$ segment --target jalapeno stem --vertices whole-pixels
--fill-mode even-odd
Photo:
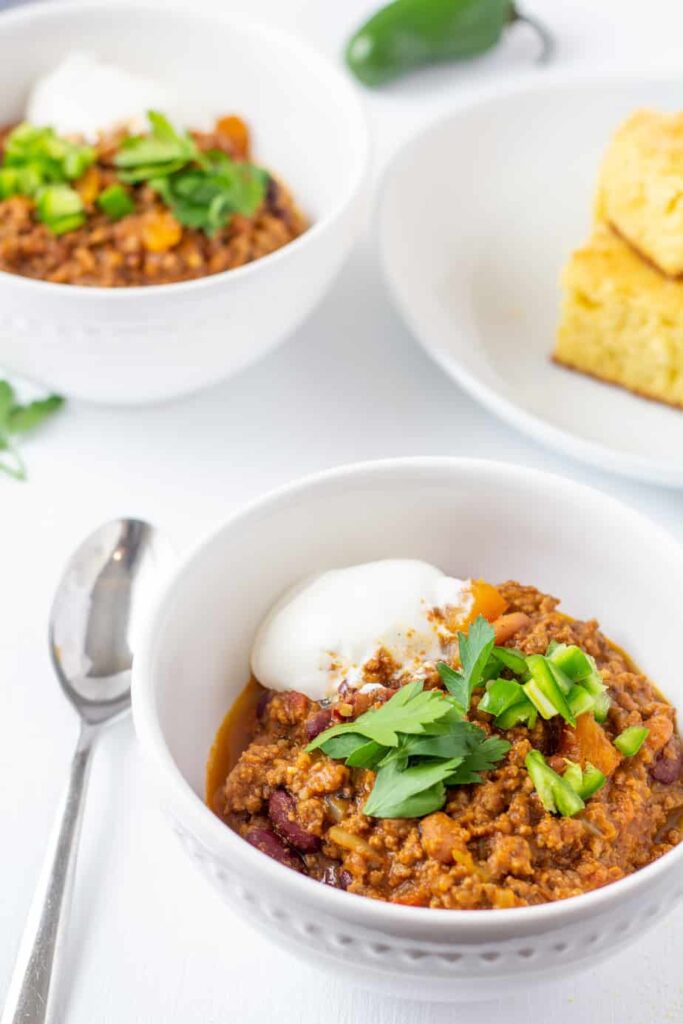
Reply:
[[[540,64],[548,64],[554,55],[555,47],[555,42],[553,37],[549,31],[541,21],[520,11],[513,7],[510,18],[510,23],[512,24],[521,22],[529,26],[536,32],[541,44],[541,49],[536,61]]]

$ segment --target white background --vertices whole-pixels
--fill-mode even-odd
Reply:
[[[187,400],[136,411],[116,411],[75,404],[24,449],[31,469],[28,485],[0,479],[0,989],[4,992],[75,741],[76,721],[53,679],[46,652],[46,621],[54,583],[71,548],[98,522],[118,514],[135,514],[153,520],[181,550],[245,501],[296,476],[347,461],[407,454],[459,454],[502,459],[572,475],[621,497],[683,536],[682,495],[607,477],[543,450],[486,414],[437,370],[418,349],[392,309],[378,271],[369,231],[326,299],[299,333],[268,359],[221,386]],[[530,989],[524,997],[462,1008],[403,1002],[352,991],[286,957],[232,916],[190,866],[158,812],[137,751],[129,720],[106,733],[97,752],[88,800],[65,972],[64,1019],[69,1024],[255,1024],[276,1019],[279,1024],[425,1024],[554,1021],[560,1024],[680,1024],[683,1020],[680,947],[683,907],[629,949],[591,974],[556,983],[552,992]],[[528,9],[543,16],[560,39],[556,67],[590,71],[614,66],[635,73],[680,67],[683,12],[679,0],[527,0]],[[520,27],[498,51],[471,64],[432,71],[369,98],[369,111],[377,141],[376,170],[414,129],[473,94],[480,87],[526,74],[533,39]],[[342,41],[373,4],[367,0],[216,0],[298,31],[336,60]]]

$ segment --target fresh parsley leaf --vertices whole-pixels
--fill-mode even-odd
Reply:
[[[350,732],[346,732],[342,734],[333,736],[326,740],[325,745],[325,753],[330,757],[334,759],[345,759],[352,755],[356,750],[367,744],[367,739],[357,733]]]
[[[56,395],[52,395],[45,399],[34,401],[23,405],[17,402],[14,389],[8,381],[0,380],[0,452],[6,453],[0,461],[0,471],[18,480],[24,480],[26,476],[25,464],[13,441],[13,437],[24,434],[38,426],[64,404],[64,399]]]
[[[368,816],[386,818],[415,817],[422,816],[440,808],[445,801],[446,794],[443,782],[460,764],[460,758],[418,764],[401,770],[395,761],[381,767],[377,773],[374,787],[363,808],[363,812]]]
[[[6,433],[9,418],[12,408],[15,403],[15,391],[11,384],[5,380],[0,380],[0,432]]]
[[[483,781],[479,773],[493,769],[510,748],[511,744],[507,741],[497,736],[491,736],[476,746],[465,756],[461,764],[454,773],[445,780],[448,786],[478,783]]]
[[[470,697],[467,682],[462,672],[457,671],[445,663],[440,661],[437,665],[437,670],[441,679],[449,693],[456,703],[458,709],[464,715],[469,707]]]
[[[16,405],[11,409],[8,419],[8,430],[10,434],[22,434],[39,426],[42,421],[61,408],[64,404],[64,399],[57,395],[52,395],[44,399],[34,401],[24,405]]]
[[[268,174],[260,168],[248,163],[235,161],[221,151],[212,151],[202,155],[197,164],[179,171],[171,176],[150,179],[150,184],[160,195],[178,221],[188,227],[203,230],[209,237],[226,225],[234,214],[252,216],[264,200],[268,182]]]
[[[495,633],[489,622],[480,614],[471,625],[467,634],[458,633],[459,653],[463,673],[468,685],[470,698],[472,693],[480,684],[487,663],[495,646]]]
[[[477,747],[485,736],[484,731],[475,724],[463,721],[458,721],[452,725],[449,731],[439,735],[417,736],[406,737],[404,750],[411,757],[451,759],[457,757],[464,757]]]
[[[459,672],[442,662],[437,665],[437,670],[449,693],[453,696],[464,713],[468,712],[473,691],[485,681],[486,670],[492,654],[495,642],[495,633],[486,619],[480,614],[470,626],[467,634],[458,632],[459,654],[462,668]]]
[[[150,133],[143,135],[132,136],[124,138],[114,159],[115,166],[119,169],[119,176],[123,182],[136,183],[170,175],[200,157],[197,145],[188,133],[180,133],[176,131],[165,116],[156,111],[148,111]]]
[[[421,679],[402,686],[382,707],[369,710],[353,721],[339,724],[322,733],[308,745],[307,750],[321,749],[329,756],[344,760],[351,767],[369,768],[376,771],[375,783],[363,812],[375,817],[420,817],[442,807],[446,800],[446,786],[482,782],[480,773],[494,767],[511,745],[499,737],[488,737],[480,726],[464,720],[455,699],[441,691],[425,690]]]
[[[323,746],[332,738],[347,733],[357,733],[385,747],[397,747],[399,743],[399,733],[416,734],[424,733],[425,727],[452,711],[452,705],[444,699],[443,693],[438,690],[423,690],[423,681],[419,680],[403,686],[384,704],[378,708],[371,709],[351,722],[338,724],[323,732],[307,746],[307,752]]]

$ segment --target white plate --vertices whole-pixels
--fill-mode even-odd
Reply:
[[[651,482],[683,488],[683,413],[555,366],[550,362],[558,316],[560,271],[571,250],[586,240],[590,225],[593,192],[599,160],[615,127],[630,111],[643,106],[674,110],[683,106],[683,80],[568,80],[517,88],[502,96],[481,100],[428,128],[399,152],[385,178],[380,209],[381,248],[386,273],[400,310],[420,342],[442,368],[491,410],[545,444],[606,469]]]

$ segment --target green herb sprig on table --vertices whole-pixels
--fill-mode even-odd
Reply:
[[[457,700],[440,690],[424,690],[424,681],[416,680],[403,686],[382,706],[369,710],[353,721],[336,725],[322,733],[306,748],[310,751],[320,748],[331,757],[345,760],[348,766],[369,768],[376,771],[375,783],[364,808],[364,814],[380,818],[419,817],[441,808],[446,800],[446,787],[481,782],[480,772],[494,768],[510,747],[507,741],[498,737],[490,737],[478,726],[464,720]]]
[[[36,428],[64,405],[64,399],[57,395],[51,395],[46,398],[25,404],[17,402],[14,389],[6,380],[0,380],[0,471],[18,480],[26,480],[26,470],[24,461],[15,444],[16,438]]]

